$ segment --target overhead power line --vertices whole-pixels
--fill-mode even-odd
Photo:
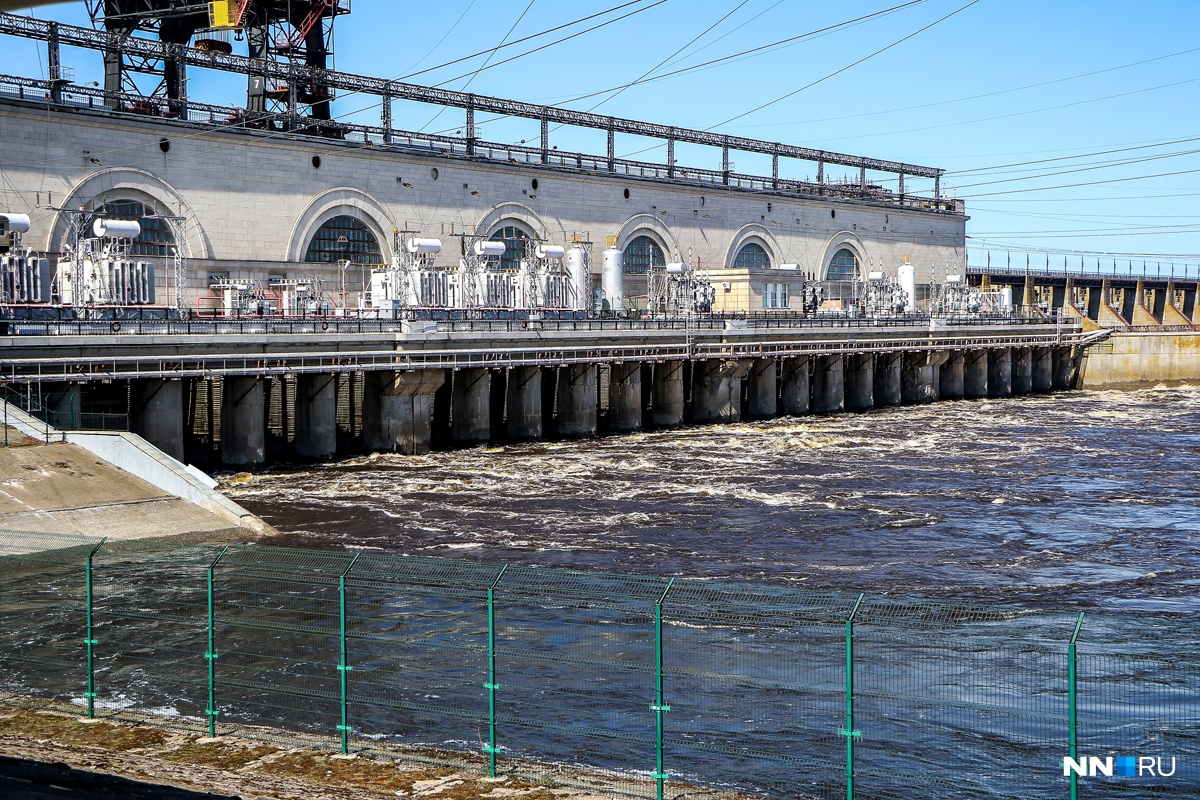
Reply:
[[[981,0],[972,0],[952,12],[917,30],[841,68],[795,90],[708,128],[705,130],[713,130],[721,127],[783,101],[855,67],[911,39],[977,4]]]

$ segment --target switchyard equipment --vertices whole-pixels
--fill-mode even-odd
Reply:
[[[601,291],[596,311],[605,315],[618,315],[624,312],[624,268],[623,251],[616,247],[616,237],[609,237],[608,244],[601,257]]]
[[[195,49],[231,54],[230,31],[247,42],[249,60],[261,66],[248,70],[247,112],[251,120],[266,115],[283,115],[285,120],[304,116],[314,120],[329,120],[333,90],[322,82],[297,74],[297,67],[324,71],[333,53],[333,20],[350,12],[350,0],[217,0],[209,3],[192,0],[86,0],[92,23],[123,43],[139,34],[155,35],[165,45],[188,46],[194,43]],[[126,96],[167,100],[166,111],[173,116],[185,116],[188,101],[186,60],[179,54],[144,53],[127,46],[104,49],[105,93],[112,97]],[[160,80],[147,94],[135,84],[135,75],[150,75]],[[158,107],[143,100],[130,100],[122,110],[150,110]],[[296,76],[289,80],[280,74]]]
[[[992,292],[986,292],[977,287],[969,285],[962,275],[948,275],[941,286],[932,311],[935,316],[988,315],[1008,315],[1012,310],[1012,293],[1010,288]]]
[[[441,239],[413,237],[414,231],[396,231],[395,254],[389,267],[372,271],[370,292],[360,305],[360,311],[392,313],[411,308],[464,310],[476,308],[540,311],[586,310],[590,279],[587,269],[590,258],[578,242],[571,248],[531,239],[523,239],[517,269],[501,267],[509,248],[505,242],[473,235],[463,237],[463,255],[456,270],[437,267],[433,261],[442,248]]]
[[[652,267],[649,274],[649,298],[648,309],[651,315],[678,316],[711,313],[716,299],[716,291],[712,283],[705,277],[697,274],[696,270],[687,262],[673,262],[660,267]]]
[[[131,255],[132,243],[141,234],[141,225],[135,220],[121,220],[98,217],[93,220],[90,235],[86,235],[82,227],[83,214],[76,214],[72,222],[75,234],[66,254],[58,262],[55,279],[59,303],[77,308],[105,306],[142,306],[155,304],[155,266],[152,262],[135,260]]]
[[[906,290],[883,271],[871,271],[868,275],[863,288],[860,301],[863,313],[869,316],[879,316],[903,313],[909,306],[909,296]]]
[[[0,304],[24,303],[45,304],[51,301],[52,279],[49,259],[34,254],[31,250],[22,250],[22,236],[29,230],[30,220],[27,214],[0,214]]]

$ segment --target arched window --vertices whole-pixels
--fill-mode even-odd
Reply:
[[[640,235],[628,243],[623,253],[624,272],[628,274],[647,274],[654,267],[665,267],[666,263],[662,249],[654,240],[645,235]]]
[[[833,281],[856,281],[859,276],[859,265],[857,257],[848,249],[843,248],[837,252],[830,262],[826,275],[826,280]]]
[[[351,216],[341,215],[330,219],[319,228],[310,241],[304,260],[308,262],[322,262],[331,263],[346,260],[356,264],[373,265],[382,264],[384,260],[380,246],[374,234],[363,222]]]
[[[171,254],[171,247],[175,242],[167,220],[157,216],[153,209],[140,201],[132,200],[118,200],[106,203],[100,210],[103,215],[111,219],[137,220],[141,227],[141,233],[132,243],[130,254],[136,256],[166,257]]]
[[[489,256],[489,264],[492,269],[499,269],[503,271],[517,271],[520,267],[520,263],[524,256],[525,241],[531,238],[524,230],[514,225],[508,225],[496,231],[490,236],[490,240],[504,242],[506,246],[506,252],[501,257]]]
[[[733,262],[733,269],[768,269],[772,266],[769,254],[761,245],[753,242],[748,242],[740,248]]]

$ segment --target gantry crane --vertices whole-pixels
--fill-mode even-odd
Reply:
[[[156,35],[162,42],[198,46],[228,53],[232,51],[231,34],[246,41],[249,58],[327,69],[333,50],[333,22],[338,16],[351,12],[349,0],[85,0],[94,25],[119,36]],[[182,108],[187,99],[187,78],[183,62],[139,57],[117,47],[105,52],[105,90],[112,99],[122,95],[167,98],[169,109]],[[331,88],[310,82],[267,79],[265,70],[248,74],[247,110],[250,120],[265,113],[323,120],[330,119]],[[160,82],[148,92],[137,86],[136,75],[160,76]]]

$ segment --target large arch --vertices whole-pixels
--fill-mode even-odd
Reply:
[[[303,262],[308,251],[309,243],[323,225],[335,217],[347,216],[362,222],[376,238],[385,262],[391,262],[393,241],[392,233],[397,227],[394,217],[384,206],[365,193],[349,187],[342,187],[324,191],[312,199],[293,225],[285,258],[289,262]]]
[[[736,232],[727,251],[724,265],[726,269],[732,268],[739,252],[747,244],[757,244],[765,250],[770,260],[772,267],[776,267],[785,262],[782,249],[772,233],[767,227],[757,223],[752,223],[744,226]]]
[[[62,203],[63,208],[89,208],[120,200],[131,200],[140,202],[158,215],[183,217],[185,221],[183,240],[176,243],[183,248],[183,255],[188,258],[209,259],[214,257],[210,241],[200,221],[191,207],[174,187],[147,171],[128,167],[115,167],[98,170],[76,184]],[[61,252],[71,231],[69,212],[59,211],[55,216],[44,244],[46,252]]]
[[[531,208],[518,202],[504,202],[492,206],[483,213],[477,222],[476,231],[484,237],[490,236],[498,229],[511,225],[521,228],[533,239],[542,239],[547,237],[547,229],[543,219]]]
[[[647,236],[661,248],[668,262],[680,260],[680,248],[677,241],[669,228],[662,222],[658,216],[649,214],[639,214],[628,219],[619,229],[617,235],[617,248],[623,250],[633,239],[643,235]]]
[[[865,276],[865,272],[868,261],[866,257],[867,250],[862,241],[855,233],[848,231],[841,231],[830,238],[826,243],[821,260],[818,274],[822,280],[826,280],[831,261],[840,250],[845,249],[853,253],[858,261],[860,276]]]

